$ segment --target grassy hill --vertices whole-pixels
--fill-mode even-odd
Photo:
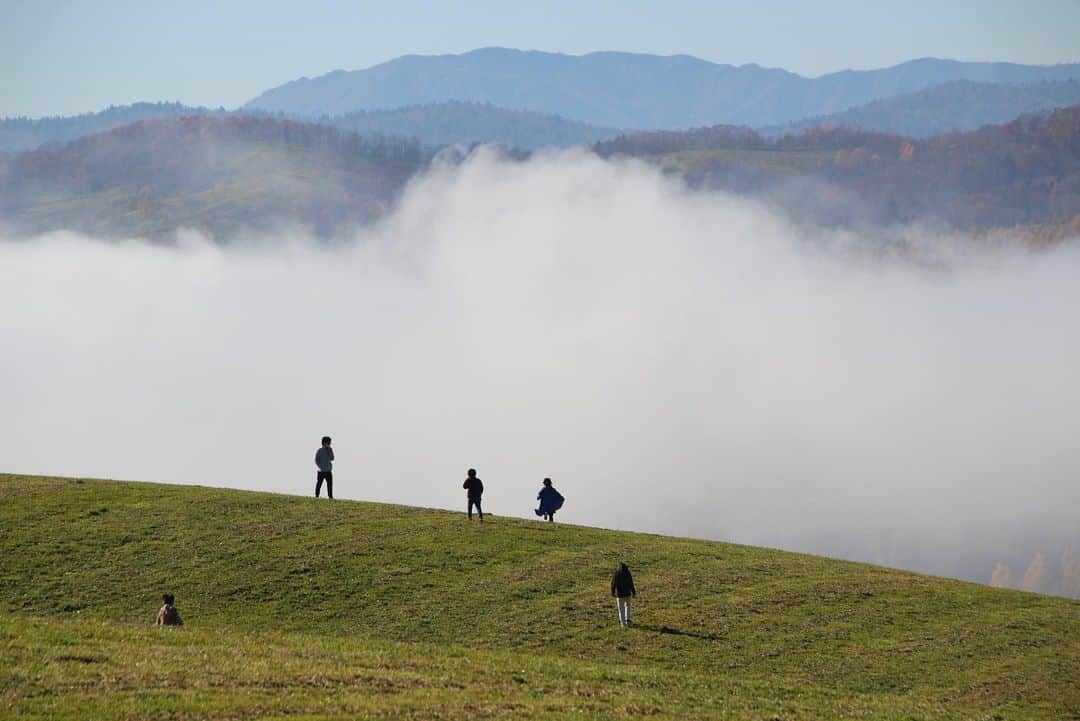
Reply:
[[[75,718],[564,718],[569,716],[755,719],[1077,719],[1080,712],[1080,602],[997,589],[829,559],[749,547],[501,518],[469,524],[461,513],[195,487],[0,475],[0,716],[11,719]],[[633,567],[639,591],[634,629],[619,629],[607,588],[610,571],[623,558]],[[151,627],[161,591],[174,590],[186,626],[166,629]]]

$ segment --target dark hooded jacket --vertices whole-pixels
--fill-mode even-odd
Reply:
[[[541,515],[552,513],[559,510],[563,505],[565,498],[553,487],[549,486],[545,486],[538,492],[539,507],[536,512]]]
[[[636,596],[636,591],[631,573],[628,567],[622,565],[614,574],[611,581],[611,591],[613,596],[624,598],[632,596]]]
[[[467,477],[462,487],[467,490],[467,498],[470,500],[480,500],[483,493],[484,487],[482,481],[477,477]]]

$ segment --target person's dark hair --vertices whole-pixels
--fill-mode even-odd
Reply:
[[[331,437],[327,436],[323,436],[321,440],[321,441],[323,445],[327,445],[331,444]]]
[[[625,562],[621,562],[617,569],[617,573],[625,573],[629,572],[629,568]]]
[[[174,594],[170,593],[163,593],[162,598],[164,604],[169,605],[174,605],[175,599]]]
[[[551,486],[552,482],[550,478],[544,478],[543,481],[543,485],[546,486]]]
[[[468,476],[472,477],[476,475],[477,473],[476,469],[470,468],[467,472]]]

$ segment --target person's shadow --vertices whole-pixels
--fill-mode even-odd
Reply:
[[[723,640],[724,636],[713,634],[706,634],[674,628],[666,625],[658,626],[633,624],[630,628],[666,635],[682,636],[712,641]]]

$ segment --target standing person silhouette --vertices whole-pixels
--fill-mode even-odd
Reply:
[[[627,564],[623,562],[618,567],[611,580],[611,595],[616,597],[620,624],[624,628],[632,625],[631,618],[631,598],[636,596],[636,590],[632,576]]]
[[[331,444],[331,438],[325,435],[321,440],[321,447],[317,449],[314,459],[317,468],[315,492],[315,497],[319,498],[322,485],[325,480],[327,492],[328,499],[333,499],[332,486],[333,479],[332,472],[332,467],[335,456]]]
[[[553,522],[555,512],[561,508],[565,499],[553,486],[550,478],[545,478],[542,483],[542,487],[538,494],[539,507],[535,511],[536,515],[544,518],[550,522]]]
[[[479,521],[483,523],[483,513],[481,507],[481,499],[484,488],[482,481],[477,476],[477,470],[469,468],[467,473],[467,477],[462,487],[467,490],[467,511],[469,520],[472,520],[472,512],[474,504],[479,517]]]

